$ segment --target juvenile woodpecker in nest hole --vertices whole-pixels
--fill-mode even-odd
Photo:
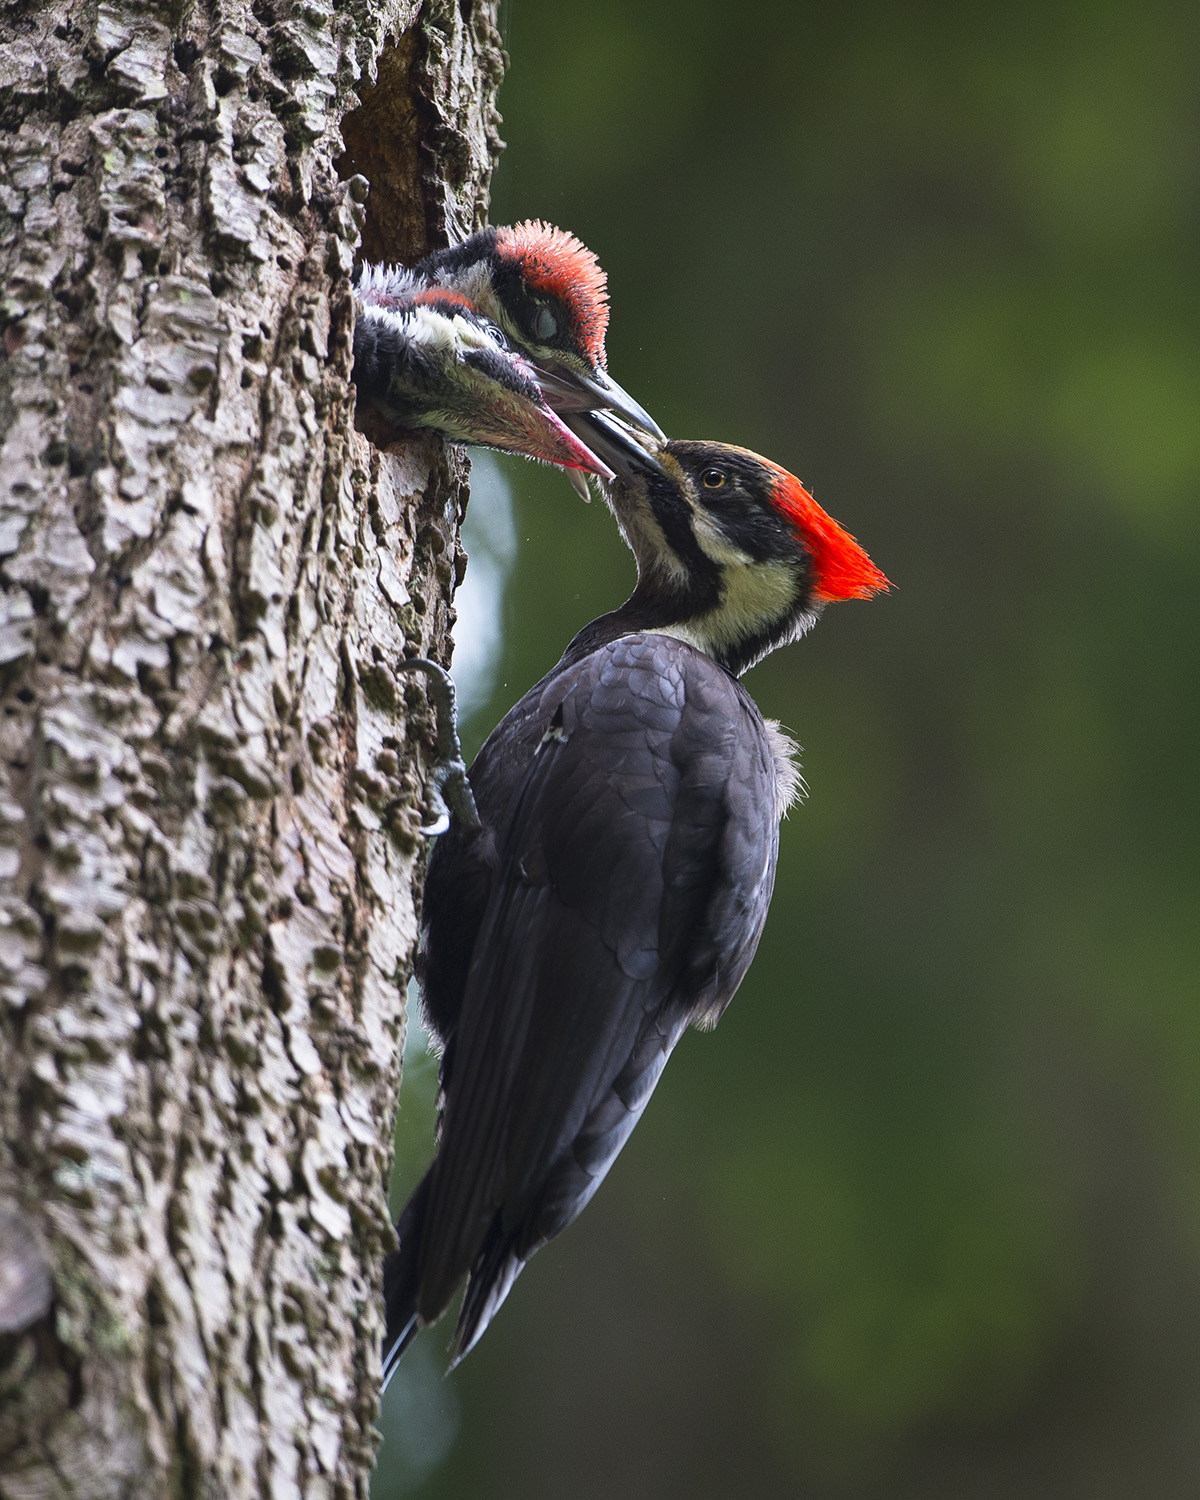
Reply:
[[[469,771],[480,822],[470,829],[455,818],[432,851],[425,890],[419,973],[426,1019],[442,1046],[440,1129],[435,1159],[398,1219],[399,1248],[385,1263],[385,1383],[416,1330],[441,1316],[467,1278],[452,1351],[461,1360],[483,1333],[530,1256],[580,1214],[628,1138],[683,1030],[714,1025],[739,985],[758,945],[773,888],[780,820],[800,781],[787,735],[763,717],[737,677],[769,652],[804,635],[830,601],[868,597],[888,584],[863,551],[786,470],[744,449],[711,442],[668,442],[639,458],[621,424],[597,413],[577,419],[588,446],[617,473],[607,498],[638,565],[632,597],[579,632],[555,668],[522,698],[491,735]]]
[[[650,417],[607,373],[604,343],[608,319],[606,278],[594,255],[572,235],[538,220],[514,226],[480,231],[459,245],[430,254],[413,269],[365,265],[357,281],[354,379],[364,411],[370,411],[387,431],[431,427],[455,441],[479,443],[563,466],[586,499],[585,473],[611,478],[611,470],[568,430],[558,414],[608,409],[655,438],[664,436]]]

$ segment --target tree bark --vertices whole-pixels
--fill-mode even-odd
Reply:
[[[0,180],[3,360],[0,364],[0,876],[0,1496],[207,1500],[365,1495],[374,1452],[382,1255],[392,1239],[384,1196],[422,857],[421,762],[430,732],[421,682],[392,670],[404,655],[446,656],[467,466],[432,438],[383,456],[353,429],[349,274],[365,211],[369,253],[407,258],[478,227],[498,142],[494,99],[503,66],[492,0],[229,1],[177,8],[130,0],[28,0],[6,8],[0,54]]]

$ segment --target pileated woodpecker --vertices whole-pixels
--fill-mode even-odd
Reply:
[[[513,348],[504,334],[464,297],[446,289],[424,287],[406,272],[367,266],[356,286],[358,304],[355,330],[353,378],[361,407],[383,423],[383,430],[367,430],[384,442],[394,429],[434,428],[452,441],[476,443],[608,478],[613,473],[568,429],[547,403],[530,363]]]
[[[648,414],[607,374],[604,342],[608,319],[606,278],[593,253],[567,232],[537,220],[480,231],[459,245],[430,254],[413,269],[365,265],[356,283],[355,382],[364,406],[373,408],[390,428],[434,427],[456,441],[476,442],[556,463],[571,471],[609,474],[602,466],[582,458],[555,413],[609,409],[655,438],[664,436]],[[586,487],[580,478],[576,486],[586,498]]]
[[[800,782],[788,736],[763,717],[737,677],[770,651],[803,635],[829,601],[868,596],[888,585],[882,573],[787,471],[746,450],[710,442],[668,442],[638,461],[617,424],[599,414],[579,418],[590,446],[619,472],[607,498],[637,562],[638,584],[625,604],[582,629],[555,668],[520,700],[490,736],[469,772],[481,823],[470,828],[456,817],[433,849],[426,881],[419,971],[426,1019],[442,1046],[440,1131],[435,1159],[398,1220],[399,1247],[385,1265],[384,1384],[416,1330],[442,1315],[464,1277],[468,1278],[453,1345],[455,1363],[477,1342],[531,1254],[581,1213],[627,1139],[683,1030],[713,1025],[738,987],[759,942],[773,887],[780,820]]]
[[[432,253],[417,265],[414,273],[428,284],[446,287],[464,296],[497,325],[537,369],[539,381],[550,405],[558,412],[609,409],[635,427],[660,440],[665,436],[650,416],[607,374],[605,344],[609,313],[606,276],[593,252],[568,232],[536,219],[513,226],[482,230],[456,246]]]

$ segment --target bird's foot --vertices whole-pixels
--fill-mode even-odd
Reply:
[[[426,797],[435,821],[419,829],[423,837],[434,838],[448,830],[452,812],[466,830],[477,830],[481,824],[462,754],[457,725],[456,691],[451,675],[435,662],[424,658],[411,658],[398,662],[397,671],[422,672],[427,678],[427,697],[434,710],[436,725],[436,757],[426,779]]]

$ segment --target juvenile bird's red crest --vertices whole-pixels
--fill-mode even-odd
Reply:
[[[414,293],[409,300],[414,303],[449,309],[461,307],[475,312],[475,305],[465,296],[450,288],[439,285],[424,288]]]
[[[497,231],[496,248],[499,254],[511,257],[520,263],[523,276],[530,286],[554,296],[566,305],[572,315],[573,331],[583,349],[602,368],[605,364],[604,343],[609,316],[606,276],[593,252],[568,232],[539,220],[530,220]]]
[[[868,597],[890,587],[889,582],[851,535],[840,526],[822,509],[794,476],[780,466],[768,463],[778,480],[773,497],[775,505],[797,528],[813,559],[814,593],[819,601],[826,602]]]

